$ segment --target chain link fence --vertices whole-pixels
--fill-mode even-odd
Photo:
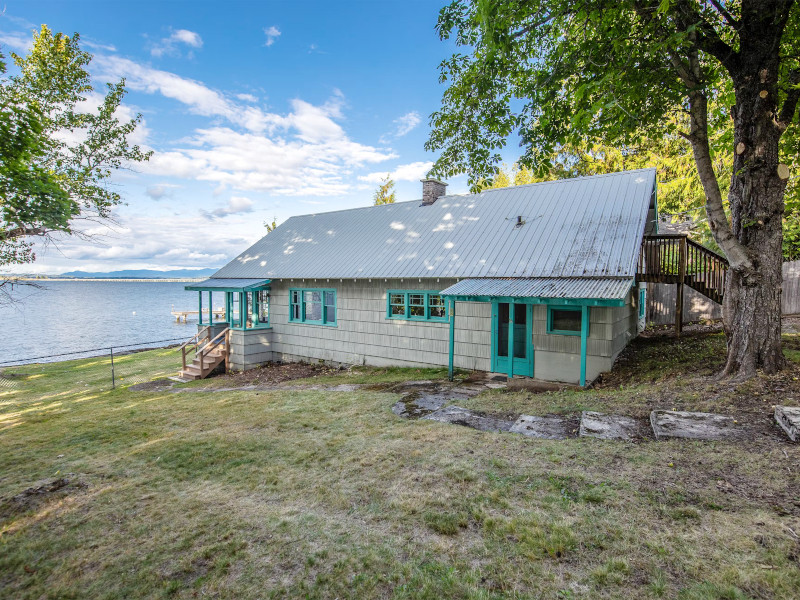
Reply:
[[[162,340],[34,357],[0,362],[0,389],[18,388],[30,377],[66,376],[74,383],[93,389],[111,389],[133,385],[167,377],[177,376],[181,367],[181,355],[179,348],[186,338]]]

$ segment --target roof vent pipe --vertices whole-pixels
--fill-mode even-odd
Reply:
[[[423,192],[422,205],[425,206],[433,204],[438,198],[445,195],[447,184],[436,179],[430,178],[427,178],[420,180],[423,185]]]

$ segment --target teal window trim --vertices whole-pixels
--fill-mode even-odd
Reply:
[[[448,316],[447,301],[439,291],[429,290],[387,290],[386,301],[386,319],[448,323]],[[422,314],[412,314],[412,310],[422,308]],[[431,314],[440,308],[441,315]],[[402,313],[398,311],[402,306]],[[402,296],[402,300],[398,297]]]
[[[581,329],[573,330],[562,330],[553,328],[553,315],[554,311],[568,311],[582,314],[582,307],[569,306],[565,305],[560,306],[556,305],[548,305],[547,310],[547,334],[578,336],[581,336]]]
[[[640,288],[639,293],[639,309],[638,314],[639,318],[643,318],[645,316],[646,298],[646,288]]]
[[[336,288],[290,288],[289,293],[289,323],[295,323],[336,327],[338,322],[337,293]],[[308,318],[308,305],[313,303],[307,301],[307,294],[312,294],[320,293],[320,319],[314,319]]]
[[[263,288],[262,290],[258,290],[231,292],[226,292],[225,295],[226,320],[230,329],[240,331],[258,330],[271,329],[269,302],[269,288]],[[267,292],[267,314],[268,318],[266,323],[259,322],[259,306],[261,301],[259,297],[261,292]]]

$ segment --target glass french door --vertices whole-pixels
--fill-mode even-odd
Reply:
[[[533,377],[532,314],[532,305],[512,302],[494,302],[492,313],[492,371],[507,374]]]

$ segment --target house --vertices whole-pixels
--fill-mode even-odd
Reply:
[[[422,200],[291,217],[204,282],[185,287],[198,292],[201,318],[204,298],[211,308],[215,292],[225,296],[225,320],[210,323],[210,338],[229,328],[229,366],[238,371],[273,361],[323,361],[327,363],[419,367],[440,366],[493,372],[584,385],[610,369],[618,354],[643,327],[644,289],[636,279],[643,238],[657,228],[655,169],[646,169],[483,191],[476,194],[446,195],[446,184],[431,178],[422,181]]]

